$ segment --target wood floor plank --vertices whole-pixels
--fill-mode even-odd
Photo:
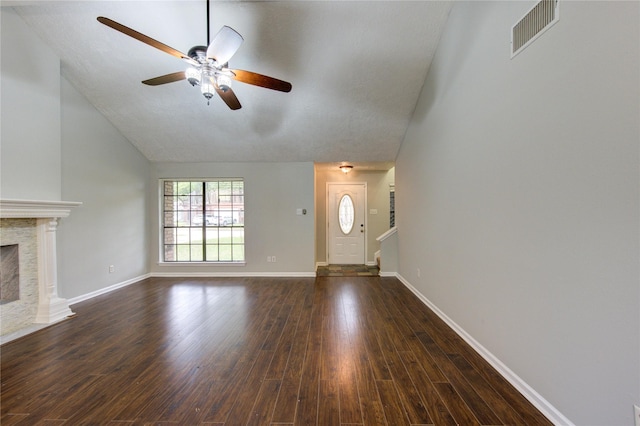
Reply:
[[[424,331],[423,324],[415,318],[415,316],[407,312],[407,302],[406,300],[407,294],[403,292],[397,292],[385,291],[386,299],[389,303],[391,312],[393,312],[396,323],[400,325],[404,337],[408,345],[409,351],[414,353],[420,359],[420,363],[432,382],[447,382],[446,378],[442,373],[437,364],[428,353],[418,338],[416,332]]]
[[[419,338],[432,355],[449,381],[456,391],[462,398],[480,423],[486,425],[492,425],[503,424],[491,409],[489,405],[480,397],[461,372],[457,369],[455,365],[448,357],[426,333],[419,333]]]
[[[351,320],[347,321],[347,325],[349,332],[349,341],[351,344],[351,355],[353,362],[353,366],[360,404],[360,410],[362,417],[362,421],[364,425],[382,425],[386,424],[383,407],[379,396],[373,371],[372,371],[365,335],[367,335],[368,326],[362,313],[363,306],[361,305],[360,298],[351,298],[342,302],[345,312],[345,316],[349,316]],[[361,292],[366,284],[359,282],[356,288],[357,292]]]
[[[435,383],[434,385],[444,403],[451,414],[458,424],[463,425],[476,426],[480,425],[480,423],[460,396],[455,390],[451,384],[447,383]]]
[[[480,375],[463,356],[457,354],[449,356],[454,365],[473,387],[481,398],[490,406],[492,411],[501,419],[504,424],[515,425],[525,425],[524,421],[513,409]]]
[[[475,369],[500,395],[518,414],[529,425],[551,426],[552,422],[548,419],[527,400],[503,377],[471,348],[471,347],[463,347],[461,351],[467,360],[474,365]]]
[[[0,423],[4,426],[13,426],[21,424],[19,423],[27,424],[29,424],[24,422],[32,422],[29,418],[29,414],[7,414],[9,415],[4,415],[2,418],[2,423]]]
[[[376,380],[392,380],[390,371],[375,333],[366,331],[363,335],[363,342]],[[362,318],[361,323],[363,327],[367,327],[371,330],[382,328],[383,326],[381,319],[375,315],[371,299],[369,295],[364,292],[360,295],[360,301],[362,305]]]
[[[248,415],[253,407],[266,371],[268,366],[271,361],[273,355],[273,351],[260,351],[258,356],[247,377],[237,389],[237,397],[232,409],[230,410],[225,423],[229,425],[236,424],[244,424],[247,420]]]
[[[339,407],[341,424],[362,424],[361,406],[356,378],[355,363],[360,348],[357,340],[351,339],[356,319],[352,310],[357,309],[351,296],[356,290],[351,288],[354,284],[347,282],[337,288],[334,307],[330,315],[334,318],[333,325],[333,336],[327,336],[327,340],[333,337],[337,358],[333,361],[337,363]]]
[[[69,403],[55,405],[44,410],[35,409],[31,414],[34,418],[37,417],[54,420],[59,419],[68,419],[78,412],[87,409],[95,408],[96,401],[93,398],[92,391],[101,385],[103,376],[90,376],[59,393],[59,397],[64,401],[69,401]]]
[[[324,297],[325,297],[328,278],[318,278],[314,289],[313,302],[313,306],[311,318],[309,339],[307,351],[318,352],[321,350],[322,344],[323,311],[326,303]]]
[[[273,351],[260,351],[255,363],[252,368],[249,374],[240,388],[234,406],[230,411],[225,423],[226,425],[245,424],[257,398],[265,373],[273,355]]]
[[[216,391],[209,402],[209,408],[206,412],[203,420],[209,422],[225,422],[231,417],[231,421],[236,421],[237,417],[230,414],[235,407],[238,399],[246,387],[247,380],[258,380],[260,372],[254,368],[260,359],[260,368],[267,368],[263,363],[267,362],[266,355],[272,356],[272,351],[261,351],[264,341],[265,332],[269,331],[279,311],[279,305],[282,301],[283,289],[268,295],[261,305],[265,306],[257,312],[252,312],[252,320],[244,325],[245,332],[239,335],[239,341],[231,347],[234,349],[229,351],[220,358],[216,369],[222,372],[216,385]],[[244,408],[256,401],[248,401],[245,396],[240,403]],[[242,417],[245,414],[237,414]],[[253,378],[249,375],[253,373]]]
[[[299,395],[299,402],[296,413],[294,424],[299,425],[307,425],[316,424],[318,415],[319,385],[320,353],[317,351],[307,351],[301,385]]]
[[[293,338],[291,350],[284,372],[282,385],[278,395],[278,399],[275,406],[272,421],[275,423],[293,423],[296,411],[305,357],[309,339],[309,331],[313,309],[312,298],[311,293],[307,293],[301,304],[302,308],[301,313]]]
[[[549,421],[507,381],[397,279],[385,277],[239,278],[151,278],[74,305],[75,317],[6,344],[0,348],[0,425],[62,424],[67,425],[99,424],[216,425],[256,424],[285,425],[385,425],[434,424],[443,425],[506,424],[551,425]]]
[[[285,423],[292,423],[295,419],[296,411],[298,403],[298,397],[300,393],[300,378],[296,379],[287,378],[283,379],[277,395],[277,398],[272,415],[272,423],[276,423],[280,424]]]
[[[413,352],[401,352],[400,356],[405,367],[414,384],[417,391],[425,405],[426,409],[434,423],[440,425],[455,425],[456,423],[439,396],[428,375],[422,367],[423,363],[419,362]]]
[[[411,424],[428,424],[432,423],[431,418],[409,375],[406,370],[396,349],[388,335],[386,330],[377,330],[383,351],[393,378],[394,383],[396,383],[396,390],[400,398],[401,403],[408,417]]]
[[[339,338],[336,338],[336,332],[334,324],[335,320],[335,314],[331,314],[323,317],[321,353],[320,380],[335,380],[338,378],[340,366],[339,342]]]
[[[385,419],[384,410],[377,387],[375,378],[367,358],[362,356],[356,364],[356,375],[361,405],[361,411],[364,425],[383,425],[387,424]]]
[[[336,425],[340,424],[340,413],[337,380],[328,379],[330,380],[320,380],[319,386],[318,405],[318,416],[317,425]]]
[[[360,401],[355,373],[353,369],[347,373],[343,374],[338,382],[339,409],[340,419],[341,423],[352,424],[362,424],[361,402]]]
[[[410,423],[394,384],[392,380],[378,380],[376,383],[381,400],[387,424],[392,425],[397,425],[410,424]]]
[[[247,421],[245,425],[263,425],[271,423],[273,411],[280,388],[281,384],[281,380],[264,380],[257,395],[255,403]]]
[[[267,372],[266,377],[267,380],[282,380],[294,343],[295,337],[302,311],[305,305],[299,301],[305,301],[304,293],[306,289],[301,285],[293,289],[289,296],[290,300],[287,302],[291,304],[291,309],[285,325],[274,349],[274,356]]]

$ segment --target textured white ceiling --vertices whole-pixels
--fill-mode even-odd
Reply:
[[[215,34],[222,25],[230,25],[246,40],[229,63],[231,68],[250,70],[291,82],[294,87],[289,94],[234,82],[233,89],[243,108],[234,112],[215,96],[209,106],[199,90],[182,81],[154,87],[141,84],[142,80],[182,70],[184,62],[103,25],[96,20],[97,15],[108,17],[185,53],[193,46],[206,44],[206,1],[156,1],[2,2],[3,6],[10,4],[61,59],[62,74],[151,161],[245,161],[386,162],[394,160],[415,106],[451,6],[449,1],[211,1],[211,35]]]

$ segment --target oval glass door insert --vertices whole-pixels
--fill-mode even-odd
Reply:
[[[340,227],[342,232],[346,235],[350,233],[353,227],[354,223],[354,204],[352,199],[350,195],[346,194],[342,196],[342,197],[339,203],[338,210],[338,215]]]

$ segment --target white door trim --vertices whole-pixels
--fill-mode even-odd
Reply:
[[[363,264],[366,264],[368,257],[368,243],[367,239],[368,231],[367,217],[368,218],[367,182],[343,182],[326,182],[325,193],[325,231],[326,263],[329,264],[330,260],[329,253],[331,245],[331,236],[329,230],[329,220],[330,216],[329,207],[330,202],[329,201],[330,186],[362,185],[364,189],[364,204],[363,208],[364,234],[364,255]]]

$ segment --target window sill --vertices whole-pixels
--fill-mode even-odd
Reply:
[[[182,262],[179,261],[175,262],[158,262],[157,265],[162,266],[226,266],[246,266],[246,262]]]

